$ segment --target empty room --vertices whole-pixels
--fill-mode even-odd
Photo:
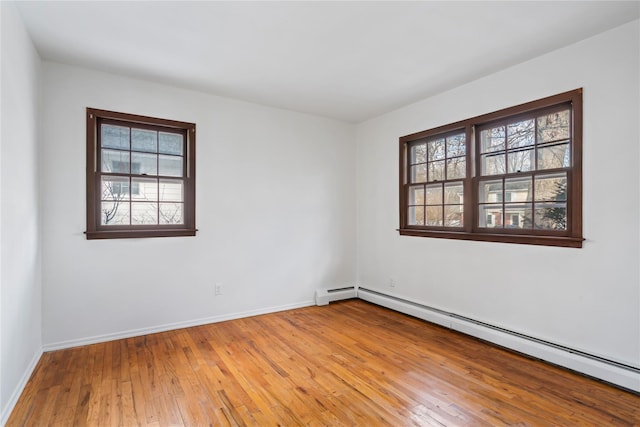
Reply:
[[[504,426],[640,426],[640,1],[352,1],[301,2],[197,1],[1,1],[0,216],[0,425],[15,426]]]

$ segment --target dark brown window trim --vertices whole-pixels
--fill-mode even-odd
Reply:
[[[86,152],[86,173],[87,229],[85,233],[87,239],[107,239],[161,237],[195,236],[197,231],[195,224],[195,129],[196,125],[191,123],[116,112],[91,108],[86,108],[87,147]],[[183,180],[183,224],[119,225],[101,225],[101,176],[98,163],[98,127],[101,122],[108,123],[119,123],[144,129],[153,129],[184,134],[186,148],[184,152],[185,170],[183,177],[171,177]],[[132,174],[123,174],[129,176]]]
[[[533,235],[511,234],[473,233],[449,231],[421,230],[409,228],[398,230],[400,235],[422,237],[441,238],[459,240],[465,240],[495,242],[523,244],[566,247],[581,248],[584,238],[577,238],[561,236],[547,236]]]
[[[580,248],[584,239],[582,235],[582,88],[563,93],[432,129],[404,136],[399,139],[399,203],[400,225],[398,230],[400,235],[467,240]],[[567,231],[554,231],[532,230],[529,234],[527,229],[506,229],[481,228],[477,225],[478,195],[477,182],[479,178],[480,157],[477,142],[470,137],[477,127],[485,126],[543,110],[556,108],[562,104],[571,105],[571,165],[566,170],[568,175],[569,189],[567,207]],[[433,227],[408,224],[408,188],[409,184],[408,155],[409,145],[423,139],[446,134],[454,130],[466,130],[467,140],[467,175],[464,181],[464,225],[457,229],[446,227]],[[495,176],[498,178],[511,176],[509,173]],[[541,173],[536,170],[530,174]]]
[[[161,237],[196,236],[197,229],[168,229],[164,230],[156,229],[154,230],[128,230],[130,231],[122,230],[88,232],[90,231],[85,232],[87,239],[101,239],[124,238],[136,238]]]

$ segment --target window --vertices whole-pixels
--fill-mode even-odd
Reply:
[[[182,236],[195,236],[195,124],[87,108],[87,239]]]
[[[443,227],[460,227],[463,223],[464,177],[467,176],[466,165],[466,136],[464,131],[440,134],[420,140],[410,145],[408,162],[410,176],[408,189],[409,193],[409,217],[411,225]]]
[[[405,235],[573,247],[582,247],[582,89],[564,93],[400,138],[400,234]]]

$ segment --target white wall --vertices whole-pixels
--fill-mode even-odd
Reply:
[[[37,140],[38,136],[40,60],[26,32],[15,6],[11,3],[1,2],[1,122],[0,159],[1,163],[0,182],[0,302],[1,309],[0,322],[0,425],[7,416],[41,352],[41,301],[39,204],[38,199],[38,159]]]
[[[639,24],[635,21],[602,34],[363,123],[357,127],[358,267],[360,285],[628,364],[640,367],[639,195],[640,191],[639,160]],[[584,87],[584,197],[583,212],[585,245],[579,249],[451,240],[398,236],[398,137],[580,87]],[[391,277],[397,283],[393,289],[388,285]]]
[[[46,349],[82,342],[88,339],[137,333],[171,324],[184,324],[205,319],[220,319],[249,313],[311,304],[315,288],[355,284],[355,127],[341,122],[232,100],[60,64],[43,62],[43,120],[41,141],[43,237],[43,339]],[[85,228],[85,107],[97,108],[197,123],[197,237],[86,241],[83,232]],[[223,296],[214,296],[214,283],[222,283]]]

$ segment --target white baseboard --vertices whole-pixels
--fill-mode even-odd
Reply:
[[[43,353],[42,350],[38,350],[34,355],[23,375],[4,408],[2,410],[0,417],[0,426],[5,426],[16,404],[33,372]]]
[[[238,312],[187,321],[174,323],[107,334],[77,339],[44,344],[43,351],[52,351],[93,344],[156,333],[219,322],[272,313],[315,305],[315,301],[310,300],[284,305],[264,308],[242,312]]]
[[[482,323],[467,318],[379,292],[366,289],[358,288],[357,294],[358,298],[449,328],[548,362],[604,381],[635,392],[640,392],[640,369],[612,361],[580,351],[568,348]]]

